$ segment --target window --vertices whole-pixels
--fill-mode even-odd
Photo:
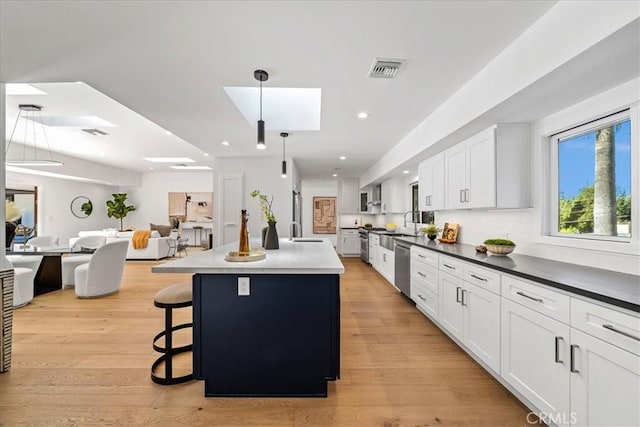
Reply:
[[[411,185],[412,209],[411,207],[412,215],[412,223],[419,223],[420,221],[419,205],[418,192],[418,183],[413,183]]]
[[[629,241],[632,235],[631,211],[632,193],[632,177],[631,121],[628,110],[566,131],[552,137],[551,153],[552,157],[552,213],[550,234],[556,236],[609,240],[618,240]]]

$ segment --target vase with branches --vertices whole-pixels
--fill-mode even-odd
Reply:
[[[279,240],[276,227],[277,221],[272,209],[273,196],[269,197],[265,194],[261,194],[260,190],[255,190],[250,193],[252,198],[258,198],[261,211],[268,223],[268,227],[262,230],[263,240],[263,247],[266,249],[279,249]]]

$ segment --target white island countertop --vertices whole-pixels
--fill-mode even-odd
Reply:
[[[295,242],[284,239],[279,240],[280,249],[274,250],[265,250],[266,256],[264,260],[249,262],[231,262],[225,260],[225,253],[238,250],[238,242],[222,246],[180,259],[166,262],[152,267],[152,273],[184,273],[213,274],[344,274],[344,267],[329,239],[311,238],[297,238]],[[251,244],[253,248],[259,247],[260,242],[252,239]]]

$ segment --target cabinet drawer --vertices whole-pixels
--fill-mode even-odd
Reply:
[[[432,319],[438,320],[438,298],[436,294],[432,292],[420,283],[412,281],[411,286],[411,297],[418,307],[419,307],[425,312],[434,318]]]
[[[635,354],[640,356],[640,317],[625,313],[586,301],[571,297],[571,326]]]
[[[569,324],[570,320],[570,297],[560,293],[541,286],[537,284],[512,277],[508,275],[502,275],[501,284],[501,292],[502,296],[562,322]]]
[[[439,269],[452,275],[463,279],[463,262],[453,258],[444,256],[439,256]]]
[[[463,264],[464,280],[499,295],[501,291],[500,286],[500,274],[494,271],[468,263]]]
[[[417,260],[426,264],[431,265],[437,268],[438,266],[438,254],[435,252],[428,249],[422,248],[418,246],[412,245],[411,248],[411,258]]]
[[[411,264],[411,280],[419,282],[429,289],[429,290],[437,295],[438,293],[438,272],[437,268],[432,266],[426,265],[422,263],[412,259]]]

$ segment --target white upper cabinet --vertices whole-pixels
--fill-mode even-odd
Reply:
[[[524,125],[496,125],[458,144],[444,152],[445,185],[445,209],[496,208],[521,208],[529,206],[529,145],[528,141],[529,127]]]
[[[341,214],[356,214],[360,213],[360,204],[359,179],[342,179],[340,187],[340,192],[339,209]]]
[[[410,187],[406,181],[406,178],[400,177],[390,178],[382,183],[381,192],[382,192],[381,196],[382,202],[381,213],[402,213],[411,210],[411,198]]]
[[[423,162],[419,166],[419,184],[418,188],[419,196],[419,211],[434,211],[444,209],[445,205],[445,181],[444,154],[441,153]]]

